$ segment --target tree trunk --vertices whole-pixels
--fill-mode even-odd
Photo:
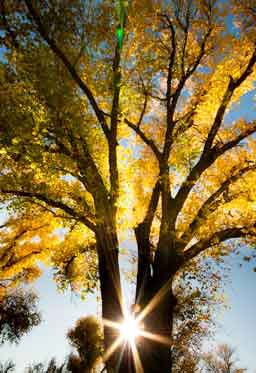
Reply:
[[[102,314],[103,320],[106,320],[116,322],[122,318],[122,311],[120,299],[121,299],[121,292],[120,277],[118,259],[118,245],[117,236],[113,233],[109,233],[105,227],[101,227],[96,234],[97,254],[98,252],[99,270],[100,284],[102,304]],[[104,347],[106,353],[115,341],[118,336],[118,331],[104,324]],[[118,363],[118,358],[117,353],[113,353],[109,358],[106,364],[108,372],[114,372]]]
[[[172,332],[174,308],[176,304],[176,299],[169,290],[161,299],[158,296],[158,291],[156,286],[152,291],[151,301],[154,297],[158,299],[156,307],[143,319],[144,330],[151,333],[156,336],[162,338],[162,343],[148,338],[139,337],[137,346],[138,348],[140,357],[145,373],[150,373],[163,372],[170,373],[172,368],[171,346]]]
[[[160,240],[157,252],[153,262],[148,259],[153,256],[149,254],[149,241],[143,233],[137,229],[135,232],[137,241],[139,257],[136,296],[136,303],[140,305],[141,312],[149,303],[153,304],[153,299],[156,300],[155,306],[151,309],[143,320],[144,327],[145,331],[151,333],[156,336],[162,338],[162,343],[148,338],[140,337],[137,345],[143,368],[145,373],[154,373],[159,372],[170,373],[172,370],[172,364],[171,347],[173,324],[173,317],[176,304],[176,299],[172,292],[172,280],[177,268],[176,256],[173,249],[170,246],[170,238]]]
[[[96,236],[97,249],[98,255],[100,284],[102,303],[102,315],[103,319],[117,323],[123,320],[122,299],[119,265],[118,258],[118,244],[117,235],[108,229],[101,229]],[[129,346],[124,346],[121,344],[109,357],[105,363],[108,373],[133,373],[131,354]],[[104,349],[106,354],[109,351],[119,336],[119,331],[105,324],[104,325]]]
[[[174,252],[170,247],[170,239],[167,246],[161,247],[153,262],[150,252],[150,243],[145,234],[142,228],[135,232],[137,241],[139,254],[136,296],[136,302],[142,310],[156,297],[157,303],[145,317],[142,321],[143,322],[145,331],[162,338],[164,343],[140,336],[137,341],[137,346],[144,373],[151,373],[162,372],[166,373],[171,372],[172,367],[171,346],[173,319],[174,309],[176,304],[176,300],[172,293],[172,279],[176,269],[176,257],[172,257]],[[99,268],[102,302],[102,318],[111,321],[115,323],[123,320],[122,303],[122,299],[118,258],[118,244],[117,237],[112,230],[108,230],[103,227],[96,236],[99,262]],[[129,343],[125,345],[121,343],[120,348],[119,346],[106,362],[107,373],[143,373],[136,371]],[[108,351],[119,336],[118,331],[106,325],[104,327],[104,343],[105,351]],[[158,296],[161,291],[161,297]]]

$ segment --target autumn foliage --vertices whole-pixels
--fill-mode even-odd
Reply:
[[[255,43],[255,7],[253,1],[236,0],[227,2],[213,0],[133,1],[57,1],[3,0],[1,4],[1,38],[3,51],[0,67],[0,128],[1,160],[0,191],[2,204],[8,208],[9,218],[1,228],[0,277],[15,280],[28,271],[34,279],[39,273],[36,262],[41,261],[54,267],[58,284],[62,289],[69,285],[74,290],[89,291],[100,281],[103,318],[114,321],[123,317],[123,303],[120,282],[119,253],[120,241],[132,236],[137,245],[137,278],[136,301],[144,315],[145,328],[153,334],[159,334],[172,341],[173,316],[178,297],[172,286],[178,273],[186,270],[188,262],[211,256],[217,259],[235,250],[237,243],[255,246],[255,173],[256,167],[255,120],[232,114],[241,103],[242,96],[254,90],[256,54]],[[169,346],[146,340],[142,348],[138,347],[145,372],[156,372],[160,364],[166,372],[171,370],[172,360]],[[108,371],[115,369],[120,352],[117,348],[107,362]],[[104,340],[106,351],[116,339],[105,325]],[[119,366],[120,372],[128,372],[125,357]]]

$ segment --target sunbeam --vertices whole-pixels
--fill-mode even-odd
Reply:
[[[153,340],[159,343],[164,344],[171,347],[172,345],[172,343],[171,338],[163,336],[164,335],[152,333],[145,330],[143,330],[142,332],[141,330],[140,336],[144,337],[145,338]]]
[[[105,363],[112,355],[121,344],[123,340],[121,336],[120,335],[108,349],[104,354],[102,358],[103,362]]]
[[[160,289],[156,294],[150,301],[147,305],[138,315],[136,319],[138,320],[138,322],[142,321],[159,303],[161,300],[166,294],[170,289],[170,287],[172,279],[170,278]]]
[[[106,352],[103,358],[103,360],[105,363],[121,344],[125,345],[128,344],[131,350],[132,356],[134,362],[135,368],[136,373],[143,373],[144,371],[136,344],[138,343],[140,338],[146,338],[171,347],[172,343],[171,337],[163,335],[150,332],[144,329],[143,323],[143,319],[155,308],[170,288],[169,280],[158,292],[151,300],[147,306],[139,313],[137,313],[136,318],[132,313],[128,312],[127,308],[123,306],[123,310],[124,318],[120,322],[116,322],[104,319],[103,321],[104,325],[117,330],[119,335],[110,348]]]
[[[139,354],[137,349],[135,341],[131,343],[131,348],[133,359],[135,365],[135,369],[136,373],[143,373],[144,371]]]

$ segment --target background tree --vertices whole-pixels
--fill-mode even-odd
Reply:
[[[146,339],[138,347],[141,364],[146,372],[171,371],[172,365],[171,350],[174,312],[177,301],[172,285],[178,273],[190,261],[200,255],[212,255],[216,258],[235,249],[235,242],[250,245],[255,244],[255,123],[240,119],[230,122],[226,115],[245,93],[253,89],[256,59],[255,40],[255,9],[245,1],[224,2],[214,0],[134,1],[130,4],[120,0],[116,9],[113,1],[57,1],[1,0],[1,39],[6,52],[1,64],[0,120],[1,136],[1,201],[9,206],[10,228],[2,234],[7,243],[1,261],[1,274],[6,277],[17,275],[25,269],[34,268],[36,260],[50,260],[56,265],[56,277],[62,287],[70,283],[73,289],[91,289],[100,279],[103,319],[109,321],[104,327],[105,350],[109,349],[117,337],[110,325],[121,320],[124,315],[120,278],[118,240],[134,228],[138,251],[138,265],[136,299],[145,328],[156,340]],[[108,357],[107,370],[129,371],[126,353],[117,368],[121,346]],[[227,22],[227,11],[234,16],[236,33]],[[60,227],[65,239],[56,234]],[[137,354],[136,364],[140,366]]]
[[[15,364],[11,361],[10,360],[4,363],[0,362],[0,372],[3,373],[9,373],[14,372],[15,368]]]
[[[54,358],[53,357],[47,365],[40,363],[33,364],[26,368],[25,371],[27,373],[66,373],[70,372],[66,369],[65,370],[64,364],[60,366],[59,366]]]
[[[224,275],[223,270],[215,266],[215,272],[209,263],[208,271],[204,259],[202,262],[192,263],[180,273],[175,280],[174,291],[178,301],[174,313],[173,346],[172,344],[173,372],[196,373],[199,369],[200,357],[202,353],[203,344],[205,340],[209,340],[213,337],[216,327],[214,315],[217,308],[221,303],[221,293],[219,287],[223,285]]]
[[[242,373],[247,371],[247,369],[237,367],[237,359],[235,356],[235,349],[230,346],[226,344],[219,345],[215,352],[206,354],[203,357],[204,367],[207,373]]]
[[[23,290],[19,289],[3,297],[0,297],[0,345],[6,342],[14,343],[18,343],[23,335],[29,332],[32,328],[40,323],[41,319],[40,314],[37,309],[37,297],[34,293],[22,291]]]
[[[67,336],[71,346],[75,348],[78,352],[78,356],[73,354],[70,355],[67,367],[69,369],[73,372],[80,372],[90,373],[94,372],[97,364],[99,364],[99,359],[103,353],[103,337],[102,328],[98,321],[95,317],[91,316],[86,317],[82,318],[77,321],[75,327],[69,330]]]

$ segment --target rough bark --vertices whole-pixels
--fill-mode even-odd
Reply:
[[[157,304],[157,307],[152,310],[143,320],[145,330],[157,336],[161,336],[166,342],[169,338],[170,343],[161,343],[148,338],[140,338],[138,341],[138,349],[143,368],[145,373],[167,372],[171,372],[172,366],[171,343],[173,320],[173,315],[176,302],[175,298],[169,289]],[[151,299],[158,295],[157,287],[152,288],[152,294]]]
[[[99,269],[100,284],[102,303],[102,315],[103,319],[116,322],[122,318],[122,310],[120,302],[121,291],[119,267],[118,262],[118,243],[116,234],[112,232],[108,233],[104,227],[98,230],[96,235]],[[118,336],[117,332],[112,328],[104,324],[104,347],[106,352],[110,348]],[[108,372],[115,372],[119,357],[117,352],[112,354],[106,363]]]
[[[137,241],[139,257],[138,262],[138,270],[136,296],[136,302],[142,310],[150,304],[153,304],[152,300],[156,299],[155,307],[151,308],[143,321],[145,331],[161,337],[166,341],[162,343],[146,338],[139,338],[137,345],[144,372],[148,373],[165,372],[171,372],[172,366],[171,343],[173,324],[173,319],[174,309],[176,305],[176,299],[172,292],[172,279],[177,269],[178,264],[174,257],[169,254],[173,252],[170,247],[170,236],[167,244],[164,238],[159,241],[158,249],[153,263],[152,257],[149,253],[150,245],[149,238],[145,236],[145,232],[141,227],[135,231]]]

